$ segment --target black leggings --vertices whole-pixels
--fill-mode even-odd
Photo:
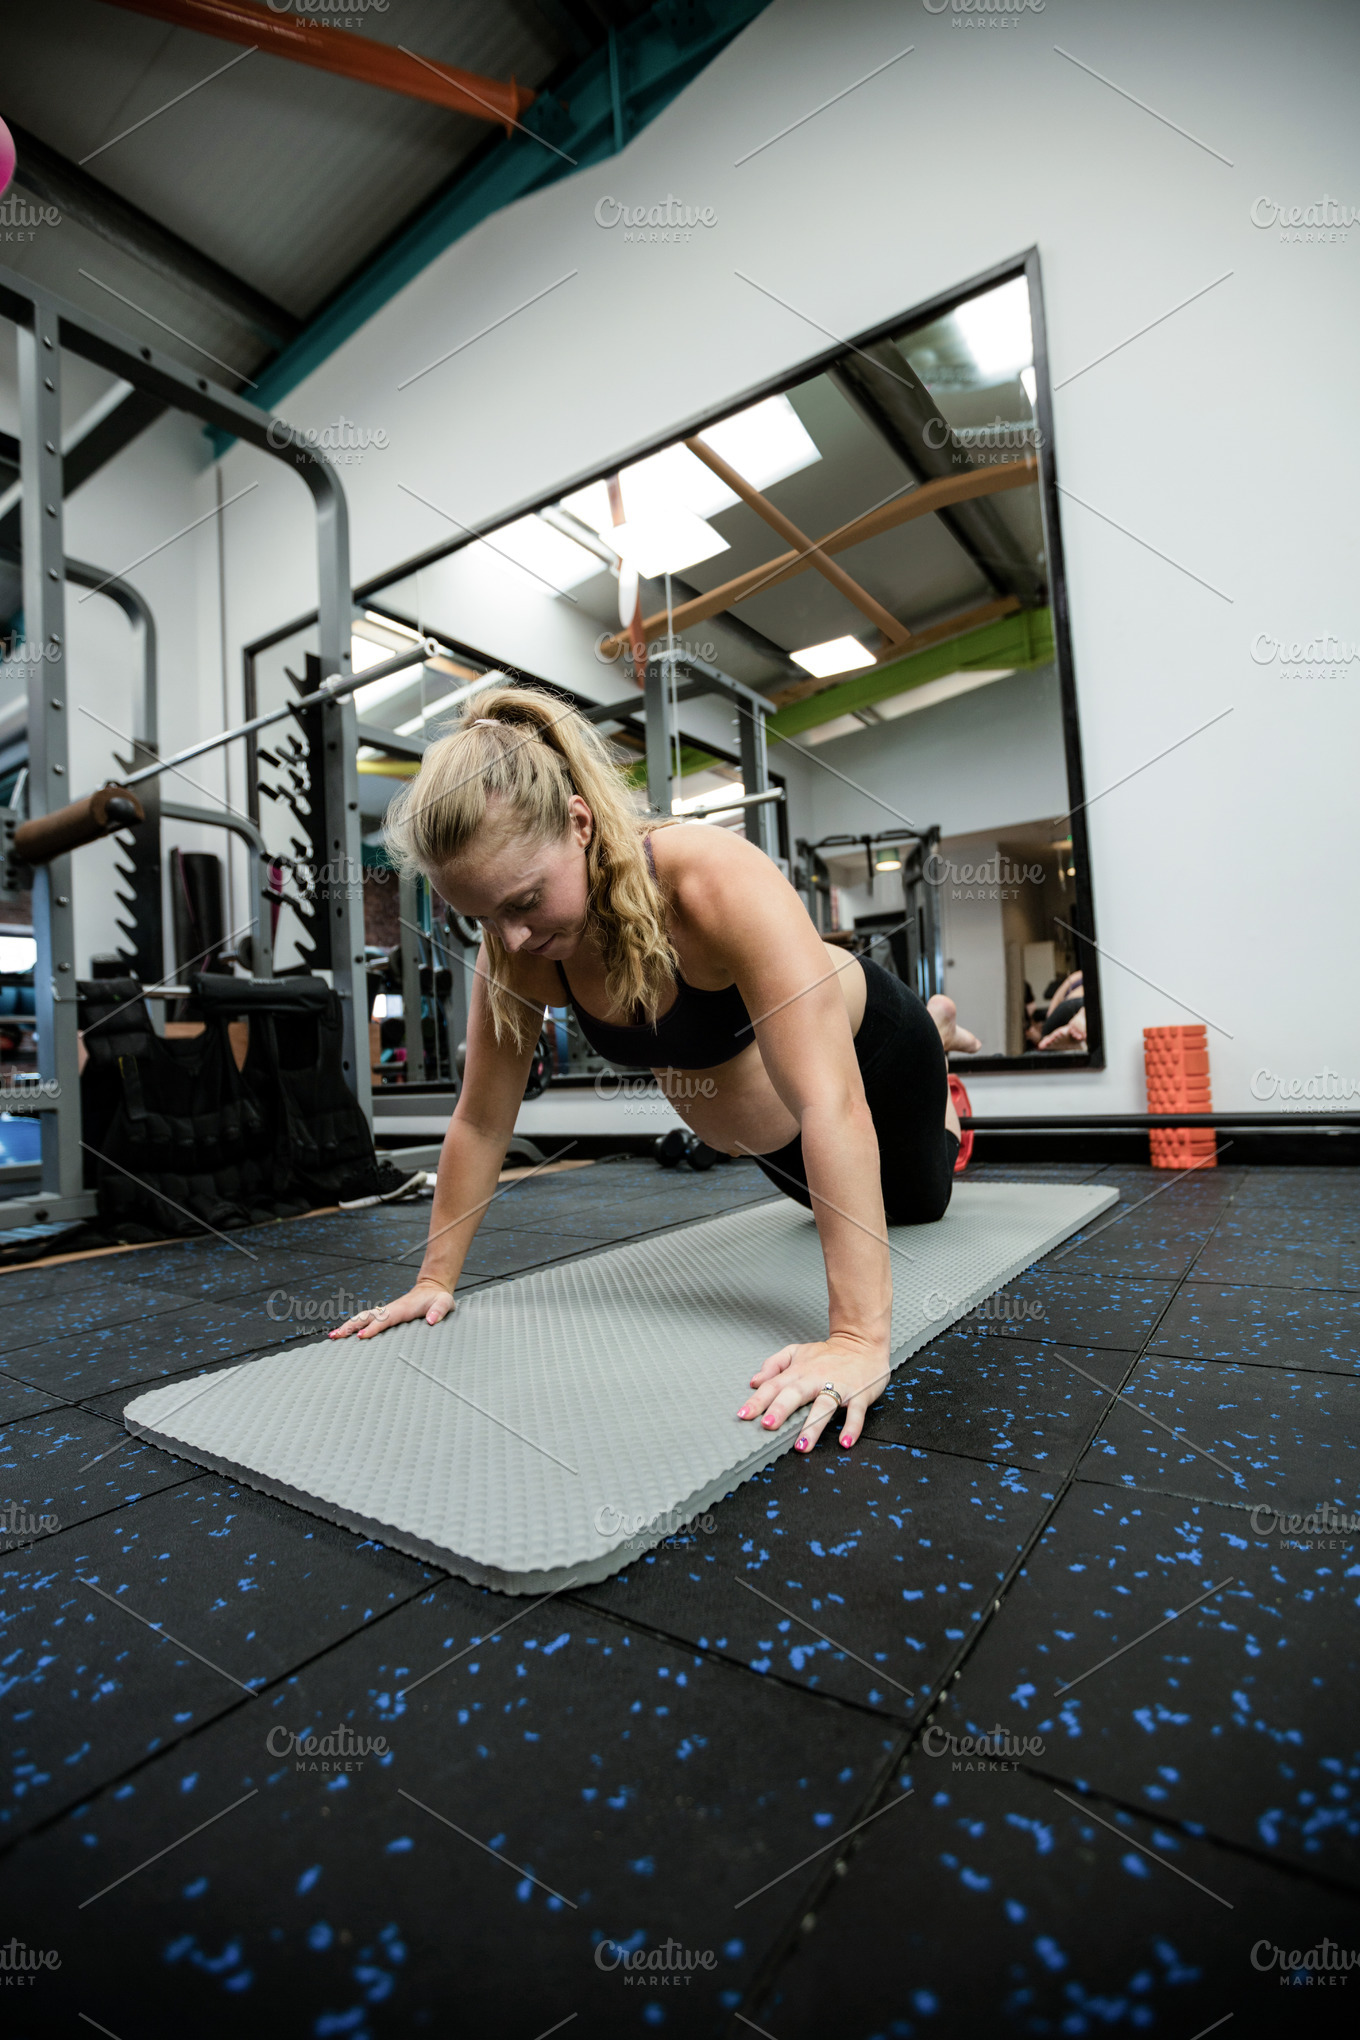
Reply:
[[[943,1125],[948,1092],[946,1057],[938,1030],[923,1001],[899,979],[870,958],[861,958],[866,980],[866,1006],[854,1046],[878,1142],[883,1200],[888,1224],[921,1224],[940,1220],[949,1204],[959,1140]],[[783,1149],[754,1159],[775,1187],[811,1210],[800,1134]]]

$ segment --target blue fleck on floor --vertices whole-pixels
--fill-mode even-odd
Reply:
[[[1354,2033],[1360,1983],[1360,1534],[1360,1175],[1341,1169],[1219,1169],[1173,1183],[1150,1169],[1093,1166],[972,1171],[973,1175],[1112,1183],[1123,1202],[905,1363],[871,1413],[860,1446],[786,1457],[604,1584],[528,1605],[504,1599],[127,1437],[119,1413],[136,1390],[319,1335],[341,1315],[396,1292],[419,1259],[429,1204],[338,1214],[0,1276],[6,1338],[0,1384],[0,1675],[10,1779],[0,1806],[0,1965],[11,2034],[340,2036],[771,2035],[773,2040],[907,2040],[907,2036]],[[525,1180],[489,1208],[465,1280],[487,1283],[770,1196],[768,1181],[742,1163],[699,1175],[634,1160]]]

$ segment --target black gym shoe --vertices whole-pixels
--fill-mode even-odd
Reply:
[[[340,1210],[356,1210],[392,1202],[409,1200],[418,1196],[426,1181],[425,1170],[407,1171],[380,1157],[372,1168],[366,1170],[345,1187],[351,1194],[337,1199]]]

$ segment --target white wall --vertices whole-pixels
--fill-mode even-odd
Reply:
[[[846,831],[877,833],[907,820],[925,828],[936,823],[947,838],[1063,814],[1069,805],[1062,745],[1059,685],[1054,667],[1016,674],[932,706],[814,747],[799,739],[810,758],[825,761],[857,785],[809,767],[810,815],[799,818],[799,831],[811,838]],[[774,744],[770,755],[781,768],[788,747]]]
[[[1251,657],[1257,638],[1360,640],[1355,573],[1357,231],[1346,245],[1288,245],[1251,222],[1252,201],[1360,203],[1360,136],[1354,116],[1360,13],[1340,0],[1293,8],[1239,0],[1040,0],[1024,15],[988,18],[872,0],[778,0],[622,156],[496,215],[429,268],[288,399],[286,415],[318,429],[342,415],[389,437],[348,473],[356,578],[394,564],[454,527],[400,485],[475,526],[569,482],[851,335],[1035,243],[1042,255],[1053,369],[1065,539],[1102,945],[1110,1066],[1106,1075],[978,1079],[987,1109],[1139,1108],[1142,1025],[1208,1017],[1217,1102],[1248,1105],[1251,1070],[1360,1072],[1354,1025],[1360,978],[1349,910],[1357,857],[1355,667],[1298,682]],[[225,461],[227,491],[261,480],[227,530],[232,645],[314,601],[310,509],[301,486],[238,448]],[[628,246],[592,216],[601,196],[648,204],[669,194],[717,214],[686,246]],[[1107,788],[1223,710],[1225,719],[1107,794]],[[913,52],[823,111],[813,110],[911,44]],[[1157,112],[1145,111],[1056,52],[1057,44]],[[1145,326],[1152,329],[1097,367],[1083,367]],[[218,675],[205,653],[204,687],[215,701]]]

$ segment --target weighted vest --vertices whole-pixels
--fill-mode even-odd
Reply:
[[[155,1033],[136,978],[80,981],[80,1020],[89,1059],[80,1081],[86,1184],[96,1190],[100,1225],[122,1243],[193,1234],[207,1227],[223,1232],[306,1207],[288,1196],[275,1167],[266,1116],[234,1063],[224,1017],[210,1017],[198,1038],[167,1041]]]
[[[90,1058],[80,1080],[88,1185],[97,1191],[100,1230],[125,1243],[233,1228],[300,1213],[367,1185],[376,1163],[368,1123],[343,1078],[341,1001],[320,978],[297,978],[266,982],[192,973],[187,979],[205,1030],[192,1039],[167,1041],[153,1031],[137,979],[80,981],[80,1021]],[[238,1072],[226,1028],[237,1015],[251,1022],[245,1066]]]

